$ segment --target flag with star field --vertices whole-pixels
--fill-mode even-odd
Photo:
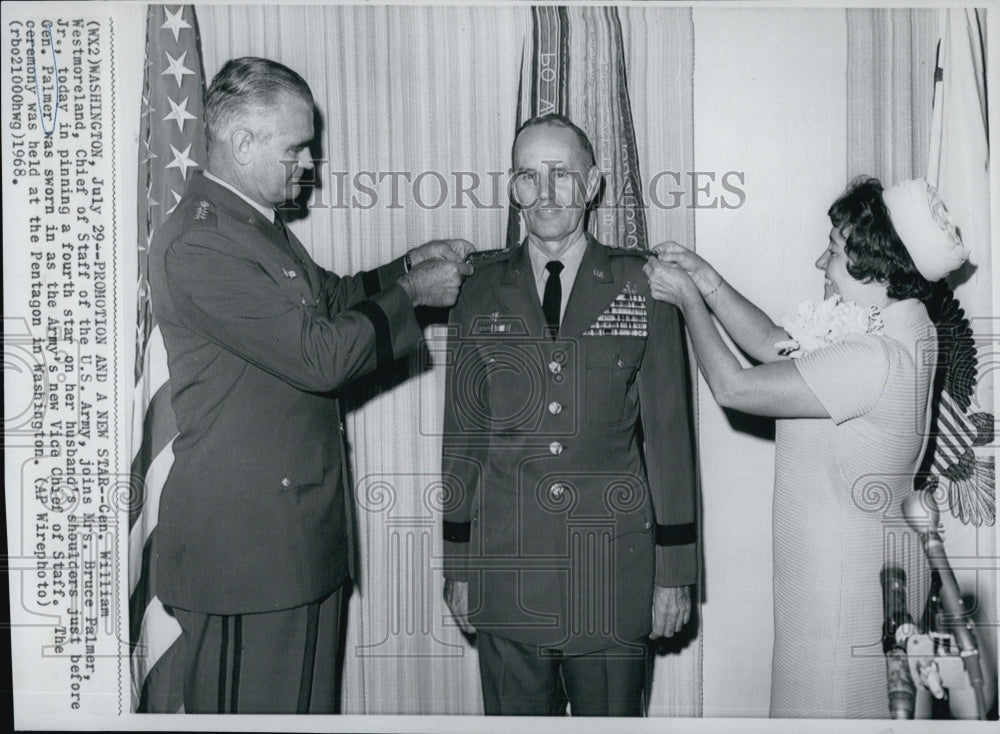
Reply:
[[[171,446],[177,430],[172,408],[165,347],[151,308],[148,280],[148,255],[153,233],[176,208],[195,169],[204,168],[207,156],[203,119],[204,79],[194,7],[150,5],[147,16],[146,56],[139,139],[138,258],[136,354],[132,428],[133,442],[129,544],[130,635],[133,709],[140,712],[176,712],[182,707],[180,677],[182,666],[178,623],[157,598],[153,565],[160,494],[173,460]]]

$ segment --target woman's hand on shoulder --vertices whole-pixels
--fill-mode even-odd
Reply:
[[[716,292],[721,284],[721,277],[708,262],[691,250],[674,241],[668,241],[659,244],[652,248],[657,255],[660,262],[674,265],[683,269],[690,277],[703,295]]]
[[[643,269],[649,279],[651,291],[654,298],[670,303],[682,309],[686,309],[694,300],[701,301],[701,295],[698,287],[687,272],[681,267],[677,265],[650,258]]]

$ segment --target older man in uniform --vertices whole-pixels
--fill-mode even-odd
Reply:
[[[174,462],[160,501],[155,576],[157,593],[179,620],[185,649],[184,704],[186,712],[335,713],[338,690],[336,660],[340,641],[342,590],[350,574],[352,498],[345,482],[347,466],[337,391],[355,378],[391,362],[419,344],[422,334],[414,314],[414,305],[450,306],[471,267],[461,262],[472,246],[460,239],[427,243],[380,269],[342,278],[316,265],[274,207],[298,195],[302,171],[312,168],[313,100],[309,87],[296,72],[266,59],[244,58],[227,62],[215,78],[207,95],[208,172],[195,176],[172,217],[155,233],[150,256],[152,301],[165,341],[179,433],[173,444]]]
[[[513,145],[513,198],[522,209],[529,234],[520,246],[480,262],[452,310],[443,449],[443,472],[447,501],[444,521],[446,600],[460,624],[477,638],[486,714],[562,714],[568,698],[573,715],[631,716],[642,714],[647,637],[672,636],[690,616],[690,585],[696,581],[695,474],[689,383],[683,335],[675,308],[652,299],[643,271],[646,257],[600,244],[585,232],[586,207],[599,190],[600,176],[587,135],[565,117],[550,114],[524,123]]]

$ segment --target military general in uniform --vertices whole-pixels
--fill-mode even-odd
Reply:
[[[677,310],[651,298],[642,255],[603,245],[585,232],[587,204],[597,197],[601,177],[587,136],[567,118],[552,114],[525,122],[513,145],[512,197],[523,213],[528,235],[522,245],[476,261],[476,272],[465,284],[450,318],[443,448],[445,599],[461,626],[476,635],[486,714],[564,714],[568,700],[572,715],[631,716],[643,714],[648,637],[671,636],[688,622],[697,570],[695,459],[685,344]]]
[[[351,277],[340,277],[316,265],[274,207],[298,195],[300,176],[311,167],[314,109],[310,88],[296,72],[267,59],[245,58],[226,62],[206,95],[209,171],[195,176],[172,216],[154,235],[150,255],[152,304],[164,338],[179,433],[172,445],[174,460],[161,497],[154,572],[156,593],[173,611],[182,628],[184,705],[188,713],[334,713],[337,705],[336,657],[339,648],[344,585],[351,572],[352,497],[345,482],[347,468],[338,392],[353,379],[391,362],[418,345],[422,337],[413,306],[451,306],[470,267],[462,261],[472,245],[459,239],[426,243],[383,267]]]

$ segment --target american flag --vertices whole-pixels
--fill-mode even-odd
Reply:
[[[965,524],[976,526],[995,523],[995,465],[993,459],[977,453],[975,448],[991,444],[996,417],[989,411],[993,404],[993,375],[995,359],[990,352],[993,342],[983,325],[991,321],[983,317],[993,312],[992,289],[992,252],[989,215],[990,205],[989,147],[987,109],[985,11],[969,8],[941,9],[940,14],[940,36],[935,74],[933,111],[927,180],[938,189],[972,256],[976,270],[954,289],[972,323],[959,308],[953,331],[945,334],[945,346],[949,353],[948,378],[939,399],[931,473],[946,487],[951,512]]]
[[[149,245],[155,229],[167,219],[182,197],[193,170],[203,167],[207,158],[203,118],[204,84],[199,35],[193,6],[150,6],[147,15],[146,57],[140,127],[139,155],[137,333],[132,431],[132,482],[137,500],[129,511],[129,548],[130,631],[133,710],[141,712],[177,712],[182,706],[180,675],[183,662],[179,644],[180,626],[156,596],[153,562],[160,494],[173,461],[172,444],[176,430],[163,340],[151,308],[148,278]]]

